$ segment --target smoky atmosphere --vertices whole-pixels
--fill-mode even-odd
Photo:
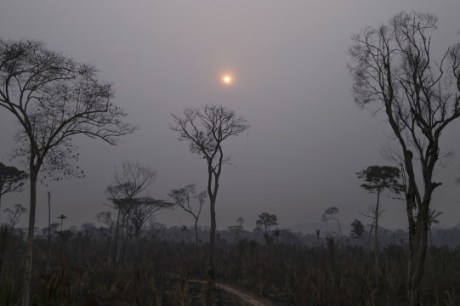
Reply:
[[[424,0],[384,1],[345,0],[315,1],[236,0],[228,1],[99,1],[5,0],[0,3],[0,172],[15,166],[23,177],[9,191],[0,179],[0,222],[24,230],[24,245],[14,252],[0,245],[0,283],[16,284],[1,273],[2,260],[17,251],[26,259],[26,268],[19,280],[16,305],[200,305],[193,292],[202,292],[205,305],[221,305],[212,294],[215,285],[232,299],[258,295],[260,305],[439,305],[460,303],[458,280],[428,293],[425,288],[433,276],[429,249],[436,244],[458,245],[439,233],[459,230],[460,222],[460,43],[459,1],[432,1]],[[141,299],[116,303],[108,299],[92,303],[67,297],[42,299],[32,263],[33,240],[42,235],[49,251],[51,242],[90,227],[106,229],[109,223],[107,264],[121,264],[142,256],[138,238],[167,237],[171,253],[187,235],[189,251],[199,257],[198,240],[205,259],[190,275],[187,304],[169,293],[175,281],[160,273],[165,284],[151,303]],[[305,292],[313,291],[312,279],[290,280],[294,285],[263,284],[249,277],[225,270],[222,263],[232,257],[222,245],[245,241],[254,253],[266,248],[267,264],[276,257],[281,232],[331,258],[335,265],[345,267],[347,260],[335,261],[335,255],[352,256],[346,247],[357,247],[369,263],[369,286],[376,289],[376,297],[360,296],[350,288],[347,295],[328,296],[328,288],[317,289],[316,300]],[[404,261],[383,264],[385,248],[395,242],[402,250]],[[390,288],[390,269],[403,271],[400,287]],[[134,204],[142,207],[140,220],[126,226]],[[343,270],[331,283],[350,280]],[[45,274],[52,278],[53,265],[48,259]],[[319,259],[307,251],[300,255],[319,263]],[[432,243],[431,226],[438,231]],[[297,272],[269,272],[297,276]],[[356,221],[363,226],[360,236]],[[40,250],[33,251],[37,262]],[[51,238],[51,222],[56,234]],[[257,274],[241,266],[239,270]]]

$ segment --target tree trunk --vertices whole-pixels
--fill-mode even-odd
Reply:
[[[28,227],[27,246],[27,251],[25,265],[23,286],[22,301],[22,306],[30,306],[30,298],[31,282],[33,262],[33,244],[35,223],[36,201],[37,192],[36,194],[38,173],[32,165],[30,168],[30,198],[29,221]]]
[[[377,199],[375,211],[375,219],[374,240],[374,262],[375,278],[376,282],[378,281],[379,267],[379,246],[378,241],[379,221],[379,214],[380,194],[380,189],[377,193]]]
[[[116,224],[115,235],[114,248],[113,255],[115,263],[118,263],[119,256],[118,255],[118,249],[119,231],[120,213],[120,209],[118,208],[117,222]]]
[[[198,227],[197,222],[198,224],[198,219],[195,219],[194,227],[195,231],[195,240],[197,246],[198,244]]]
[[[51,216],[51,209],[50,202],[51,198],[51,194],[48,190],[47,196],[48,194],[48,248],[50,248],[51,238],[51,230],[50,226]]]
[[[417,226],[414,235],[410,237],[412,241],[410,250],[409,251],[408,276],[407,282],[408,284],[408,294],[409,306],[420,306],[421,281],[424,274],[428,240],[428,212],[427,207],[428,203],[424,202],[422,206],[425,208],[421,210],[417,219]]]
[[[214,197],[210,199],[210,203],[211,223],[210,233],[209,256],[209,265],[210,263],[209,271],[208,273],[211,280],[214,281],[215,279],[215,272],[214,259],[215,247],[216,225],[215,204],[215,197]]]

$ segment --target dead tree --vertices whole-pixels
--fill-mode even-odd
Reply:
[[[189,146],[191,152],[197,154],[206,161],[208,178],[207,183],[207,190],[210,202],[211,226],[210,230],[209,251],[209,276],[211,280],[215,280],[214,250],[215,246],[216,226],[216,217],[215,206],[220,183],[220,178],[222,171],[222,166],[229,161],[229,157],[224,155],[222,143],[230,137],[239,135],[248,129],[248,124],[244,117],[237,116],[235,112],[221,105],[207,105],[199,109],[186,109],[181,117],[172,113],[173,123],[169,128],[179,133],[179,140],[188,142]]]
[[[114,183],[106,188],[106,194],[109,199],[117,211],[117,219],[115,227],[114,252],[115,262],[119,262],[118,251],[118,247],[120,231],[122,224],[132,238],[138,238],[142,227],[145,223],[154,213],[160,209],[172,207],[173,204],[165,201],[152,199],[146,195],[148,189],[156,178],[156,172],[150,168],[142,165],[138,162],[133,162],[123,161],[121,168],[114,173]]]
[[[206,191],[203,191],[197,194],[196,192],[196,188],[194,184],[190,184],[182,188],[174,189],[167,195],[174,200],[174,204],[189,214],[194,218],[195,242],[198,245],[198,222],[206,196]],[[194,200],[199,201],[196,209],[192,208],[192,204]]]
[[[421,282],[423,278],[427,247],[431,199],[434,191],[442,183],[433,181],[433,174],[440,156],[440,137],[448,125],[460,116],[460,43],[454,44],[443,53],[439,61],[435,61],[431,49],[431,32],[437,28],[437,16],[415,12],[408,13],[402,12],[391,19],[389,23],[376,28],[367,28],[351,38],[353,42],[350,52],[352,60],[350,67],[354,79],[353,90],[356,103],[362,107],[375,106],[374,112],[382,112],[387,120],[395,138],[403,160],[403,177],[406,181],[405,198],[409,232],[409,260],[407,278],[408,306],[420,305]]]

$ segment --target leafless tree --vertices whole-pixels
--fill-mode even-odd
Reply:
[[[163,200],[159,200],[153,199],[149,197],[137,197],[135,198],[131,198],[113,199],[113,203],[123,211],[124,221],[124,225],[126,229],[128,236],[138,239],[142,228],[145,223],[153,214],[159,210],[168,208],[172,208],[174,204]]]
[[[341,243],[343,239],[340,222],[338,218],[334,216],[337,215],[339,213],[339,209],[336,207],[330,207],[326,209],[322,215],[321,220],[322,222],[326,223],[330,220],[333,220],[337,225],[337,230],[340,237]]]
[[[4,210],[8,217],[9,227],[10,225],[11,229],[14,229],[16,225],[20,220],[23,214],[27,212],[27,209],[20,204],[15,204],[13,209],[8,208]]]
[[[441,183],[433,181],[433,173],[440,157],[440,136],[448,125],[460,116],[460,43],[455,43],[442,54],[440,61],[436,62],[431,50],[431,32],[437,28],[437,17],[430,14],[414,12],[408,13],[402,12],[391,19],[389,23],[376,28],[367,28],[359,34],[353,36],[350,54],[353,61],[350,66],[354,79],[353,87],[355,100],[359,106],[365,107],[373,104],[378,112],[383,112],[392,130],[397,143],[402,153],[404,176],[406,180],[406,209],[409,228],[409,256],[407,288],[409,306],[420,305],[421,282],[423,277],[426,256],[429,224],[430,205],[433,192]],[[415,171],[418,166],[420,171]]]
[[[207,190],[210,201],[211,224],[210,233],[209,256],[209,276],[211,280],[215,279],[214,253],[216,232],[216,217],[215,206],[220,183],[220,178],[223,166],[230,158],[224,155],[223,146],[223,142],[230,137],[239,135],[248,129],[249,127],[245,118],[241,116],[221,105],[207,105],[199,109],[186,109],[182,116],[172,114],[173,122],[170,128],[179,134],[179,140],[188,142],[189,146],[191,152],[197,154],[206,161],[208,178],[207,183]]]
[[[114,94],[112,84],[98,81],[96,69],[92,66],[78,63],[57,52],[50,51],[41,42],[29,40],[12,41],[0,40],[0,107],[11,113],[19,124],[21,128],[18,135],[18,151],[16,155],[25,157],[28,162],[30,185],[30,201],[27,252],[24,276],[22,306],[29,306],[30,284],[32,272],[33,240],[35,223],[37,180],[42,169],[51,174],[77,175],[81,172],[70,162],[78,157],[72,145],[72,138],[77,135],[85,135],[91,138],[98,138],[112,145],[116,145],[118,137],[133,132],[134,128],[122,121],[126,114],[111,102]]]
[[[109,199],[117,210],[117,219],[115,227],[114,252],[116,262],[118,262],[118,246],[119,234],[121,225],[124,225],[128,233],[133,237],[139,237],[140,231],[143,225],[152,215],[152,214],[160,209],[171,207],[174,204],[159,200],[155,200],[145,195],[148,189],[156,178],[157,173],[150,168],[142,165],[138,162],[133,162],[123,161],[120,170],[117,170],[114,175],[114,184],[107,187],[106,194]]]
[[[202,191],[197,194],[195,184],[190,184],[182,188],[177,189],[173,189],[168,195],[174,200],[174,204],[189,214],[194,218],[195,242],[198,245],[198,223],[199,219],[206,196],[206,191]],[[196,200],[198,203],[196,210],[192,206],[193,200]]]

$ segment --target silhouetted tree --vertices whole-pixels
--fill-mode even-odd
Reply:
[[[150,197],[137,197],[135,198],[130,198],[112,199],[112,202],[123,211],[124,219],[124,226],[126,227],[128,235],[135,238],[139,238],[141,229],[146,222],[154,213],[162,209],[171,208],[175,205],[174,204],[163,200],[157,200]]]
[[[206,198],[206,191],[203,191],[197,194],[196,192],[196,188],[194,184],[190,184],[180,189],[174,189],[168,194],[174,201],[175,205],[191,215],[194,219],[195,241],[198,245],[198,222],[202,209],[202,207]],[[191,203],[193,200],[197,200],[198,204],[197,209],[193,209]]]
[[[68,218],[68,217],[62,214],[56,218],[60,219],[60,231],[62,234],[63,226],[63,221]]]
[[[237,116],[235,112],[223,106],[211,105],[207,105],[200,109],[186,109],[182,117],[177,115],[172,114],[173,124],[169,127],[174,131],[179,132],[179,140],[184,140],[189,143],[190,152],[197,154],[206,161],[208,178],[207,185],[207,190],[210,202],[211,226],[210,231],[209,254],[209,276],[211,280],[215,280],[214,253],[216,234],[216,225],[215,206],[220,183],[220,178],[222,171],[222,166],[229,161],[230,157],[224,155],[222,143],[230,137],[239,135],[248,129],[248,124],[244,117]]]
[[[239,226],[242,230],[244,227],[244,225],[245,221],[243,217],[238,217],[236,221],[237,226]]]
[[[0,162],[0,210],[1,208],[2,198],[6,193],[15,192],[19,192],[23,190],[24,182],[27,179],[28,175],[24,172],[16,168],[17,167],[7,166]]]
[[[364,226],[361,221],[360,221],[356,219],[351,223],[351,236],[353,236],[358,239],[360,239],[365,230]]]
[[[371,193],[376,194],[376,201],[375,208],[372,215],[372,229],[374,233],[374,255],[375,273],[376,279],[378,274],[379,260],[379,246],[378,239],[380,210],[380,196],[383,191],[387,190],[395,194],[399,194],[405,191],[405,186],[399,182],[400,176],[400,169],[389,166],[370,166],[356,174],[358,178],[364,181],[361,187]]]
[[[262,228],[264,233],[264,238],[267,244],[271,243],[273,238],[271,237],[270,232],[272,228],[278,225],[277,220],[278,222],[278,219],[276,215],[267,213],[268,212],[264,212],[259,215],[258,221],[257,219],[256,224],[257,228]]]
[[[114,184],[107,187],[106,194],[109,199],[117,210],[117,219],[115,227],[114,252],[115,260],[118,264],[119,258],[118,253],[119,232],[122,225],[125,227],[127,234],[131,237],[138,238],[142,227],[149,218],[158,210],[172,207],[174,204],[161,200],[157,200],[145,195],[147,190],[156,178],[156,172],[150,168],[142,165],[138,162],[133,162],[123,161],[120,170],[116,170],[114,176]]]
[[[119,204],[123,204],[117,201],[124,199],[133,199],[139,196],[147,190],[156,178],[156,171],[142,165],[138,162],[133,162],[123,161],[120,170],[116,170],[114,176],[114,184],[107,187],[106,191],[106,195],[111,201],[117,211],[117,218],[115,227],[114,250],[115,262],[118,262],[118,245],[120,228],[121,224],[125,224],[128,207]]]
[[[414,12],[408,13],[402,12],[391,19],[389,23],[376,28],[367,28],[359,34],[353,36],[350,54],[354,62],[350,65],[354,80],[353,91],[357,104],[364,107],[374,104],[377,111],[383,111],[400,148],[406,184],[406,209],[409,228],[409,258],[407,280],[408,306],[420,305],[421,282],[423,277],[427,250],[430,205],[433,193],[441,183],[433,181],[433,174],[440,156],[440,136],[447,126],[460,116],[460,44],[456,43],[445,51],[440,61],[435,61],[431,51],[431,32],[437,29],[437,17],[431,14]],[[422,179],[418,181],[416,173],[420,173]],[[415,171],[416,166],[420,167],[420,172]]]
[[[134,128],[124,122],[125,113],[111,102],[113,95],[112,84],[100,82],[97,78],[96,69],[89,65],[79,64],[57,52],[50,51],[40,42],[28,40],[12,41],[0,40],[0,106],[12,114],[21,127],[17,138],[18,150],[16,155],[26,157],[29,167],[30,189],[30,200],[27,253],[24,274],[22,306],[29,306],[30,284],[32,272],[33,240],[35,223],[37,179],[41,170],[45,169],[49,174],[59,172],[65,175],[77,175],[81,173],[69,162],[78,157],[72,145],[72,138],[77,135],[85,135],[91,138],[98,138],[112,145],[116,144],[118,137],[133,132]]]
[[[23,214],[27,212],[27,209],[20,204],[15,204],[13,209],[8,208],[3,211],[8,215],[8,220],[9,226],[13,229],[14,229],[16,225],[20,220]]]
[[[322,222],[326,223],[330,220],[333,220],[337,225],[338,234],[339,234],[341,240],[341,242],[343,238],[341,228],[340,221],[335,216],[339,213],[339,209],[336,207],[330,207],[325,210],[321,218]]]

